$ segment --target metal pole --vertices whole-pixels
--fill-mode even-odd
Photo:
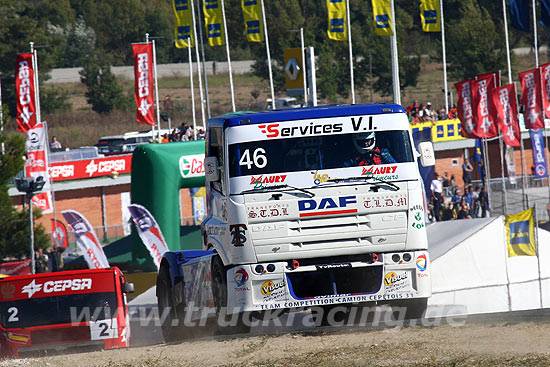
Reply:
[[[372,53],[369,49],[369,75],[370,93],[370,102],[372,103],[374,99],[373,94],[373,88],[372,65]]]
[[[202,79],[199,54],[197,38],[196,24],[194,6],[194,2],[190,0],[191,6],[192,19],[193,25],[193,29],[195,45],[196,58],[197,62],[198,77],[200,97],[201,114],[203,129],[206,129],[205,113],[203,92]],[[196,135],[196,130],[195,133]]]
[[[202,20],[200,10],[200,0],[197,0],[197,17],[199,21],[199,33],[201,49],[202,59],[202,66],[204,77],[205,88],[206,104],[208,116],[208,120],[211,117],[210,108],[207,77],[206,68],[205,64],[206,64],[205,58],[204,47],[202,28]]]
[[[31,273],[35,275],[35,265],[34,246],[34,242],[33,213],[32,196],[33,196],[32,192],[28,194],[27,195],[29,200],[30,226],[30,237],[31,241],[30,245],[31,249]]]
[[[449,111],[448,98],[448,89],[447,80],[446,57],[445,36],[444,19],[443,4],[443,0],[439,0],[440,6],[441,26],[442,48],[442,56],[443,70],[444,82],[445,104],[445,108],[446,114],[447,116]]]
[[[489,161],[489,151],[488,142],[486,138],[482,139],[483,145],[483,155],[485,174],[486,186],[487,192],[487,196],[489,203],[491,203],[492,191],[490,186],[491,176]]]
[[[308,107],[308,99],[306,77],[306,70],[305,66],[306,64],[305,60],[304,39],[303,27],[301,27],[300,30],[301,47],[302,67],[303,84],[304,96],[304,107]]]
[[[542,283],[541,270],[540,255],[539,251],[538,230],[538,222],[537,215],[536,202],[534,202],[534,214],[535,236],[535,241],[536,251],[538,266],[539,284],[540,302],[540,307],[542,310],[543,306],[543,297],[542,290],[543,292]]]
[[[152,43],[153,58],[154,80],[155,88],[156,118],[158,126],[158,137],[159,143],[161,142],[161,138],[160,115],[158,85],[157,67],[156,60],[156,53],[155,40],[153,40]]]
[[[154,141],[155,139],[155,125],[152,125],[151,128],[151,135]],[[145,33],[145,37],[147,45],[149,42],[149,33]],[[160,141],[156,141],[159,142],[160,144]],[[160,135],[160,132],[159,133]]]
[[[227,32],[228,31],[227,27],[226,20],[224,5],[224,0],[221,0],[222,10],[222,14],[224,29],[225,40],[228,65],[230,84],[231,93],[232,109],[233,112],[236,112],[235,102],[234,89],[232,74],[231,62],[230,57],[229,44]]]
[[[353,60],[352,41],[351,26],[350,13],[350,9],[349,4],[350,0],[346,0],[346,11],[347,23],[348,37],[349,51],[350,79],[350,84],[352,100],[352,104],[355,104],[354,77],[353,66]]]
[[[512,73],[511,68],[510,51],[507,20],[506,11],[506,4],[505,0],[502,0],[503,10],[503,14],[505,33],[506,53],[507,57],[508,77],[508,83],[512,83]]]
[[[191,40],[192,39],[188,38],[188,48],[189,66],[190,88],[191,92],[192,108],[192,114],[193,126],[194,140],[196,140],[197,131],[196,128],[195,102],[194,95],[193,73],[192,66]]]
[[[107,216],[106,211],[105,192],[105,188],[103,185],[101,188],[101,194],[102,214],[103,234],[104,239],[104,243],[107,243],[108,239],[107,234]]]
[[[392,62],[392,69],[393,91],[393,103],[401,105],[400,84],[399,75],[398,52],[397,47],[396,28],[395,19],[394,0],[390,0],[391,12],[391,24],[393,33],[390,37],[390,47]]]
[[[265,14],[264,1],[262,0],[260,2],[262,14],[264,29],[264,34],[266,46],[266,50],[268,63],[268,69],[270,84],[270,89],[272,101],[272,109],[274,110],[276,109],[275,100],[273,80],[272,67],[271,62],[269,42],[268,32],[267,27],[267,23]]]
[[[550,201],[550,157],[547,153],[550,148],[549,145],[548,130],[545,126],[544,130],[544,134],[546,142],[546,146],[544,152],[545,152],[547,180],[549,199]]]
[[[0,137],[3,137],[3,119],[2,102],[1,83],[1,78],[2,74],[0,72]],[[5,153],[5,146],[3,140],[1,143],[1,154],[4,155]]]
[[[535,65],[537,69],[539,65],[538,50],[538,38],[537,31],[536,10],[536,5],[535,0],[532,0],[533,23],[534,27],[534,44],[535,64]]]
[[[504,174],[504,166],[503,149],[503,145],[502,134],[499,134],[499,145],[501,164],[501,174],[502,194],[503,210],[503,214],[506,215],[507,211],[507,201],[506,188],[506,184]]]
[[[528,194],[526,190],[526,181],[525,179],[526,167],[524,147],[523,138],[520,133],[521,140],[520,141],[521,152],[522,172],[522,185],[523,209],[525,210],[529,207],[529,203]]]

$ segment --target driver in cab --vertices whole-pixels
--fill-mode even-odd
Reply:
[[[376,144],[376,137],[375,132],[369,132],[365,133],[355,134],[352,138],[355,148],[355,157],[344,163],[344,167],[364,166],[396,163],[396,160],[394,159],[386,148],[379,148]]]

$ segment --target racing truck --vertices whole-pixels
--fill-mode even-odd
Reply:
[[[391,104],[359,104],[231,114],[213,118],[207,122],[205,156],[206,218],[201,224],[202,250],[172,251],[164,253],[157,279],[158,305],[163,314],[162,329],[166,340],[180,338],[190,331],[192,321],[208,315],[223,319],[247,313],[258,315],[273,310],[365,304],[406,307],[406,318],[420,318],[426,309],[431,292],[429,256],[425,222],[425,205],[423,185],[417,160],[424,166],[433,166],[435,162],[431,141],[414,145],[406,114],[402,106]],[[247,331],[242,322],[232,323],[233,330]]]
[[[130,339],[130,326],[126,294],[134,291],[134,284],[126,282],[124,275],[117,267],[105,269],[95,269],[77,270],[6,277],[0,280],[0,358],[33,356],[60,351],[74,351],[106,349],[129,347]]]

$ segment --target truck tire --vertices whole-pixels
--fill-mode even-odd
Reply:
[[[214,301],[216,308],[216,321],[217,325],[216,330],[218,335],[224,335],[246,333],[250,332],[250,325],[246,325],[244,322],[242,313],[237,315],[227,314],[227,270],[219,256],[214,256],[212,259],[212,286]]]
[[[156,287],[157,285],[157,300],[162,333],[166,343],[171,342],[180,341],[184,339],[192,337],[192,329],[183,325],[184,320],[183,305],[176,306],[168,268],[167,266],[162,266],[158,273]]]
[[[395,301],[389,304],[392,308],[395,318],[398,319],[400,315],[400,312],[405,311],[404,319],[419,319],[424,317],[425,312],[427,308],[427,298],[417,298],[401,301]]]

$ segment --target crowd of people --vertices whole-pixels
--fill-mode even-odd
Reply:
[[[445,108],[435,109],[432,106],[431,102],[427,102],[426,104],[419,104],[416,99],[413,103],[406,108],[406,112],[410,123],[413,124],[424,122],[430,122],[442,120],[453,119],[457,118],[457,110],[456,105],[453,105],[446,114]]]
[[[436,172],[430,186],[432,194],[428,203],[430,215],[432,221],[443,221],[457,219],[465,219],[489,217],[489,203],[487,191],[485,186],[472,186],[466,179],[462,191],[460,187],[456,185],[454,175],[449,176],[446,171],[441,178]],[[469,161],[465,159],[465,164]]]
[[[35,273],[39,273],[52,272],[62,271],[64,266],[63,255],[65,248],[62,246],[51,246],[45,254],[44,250],[42,248],[38,248],[35,252]]]
[[[180,127],[175,129],[169,134],[165,133],[162,138],[161,143],[176,142],[185,141],[200,140],[205,139],[205,133],[203,127],[197,127],[197,131],[195,135],[193,128],[182,123]]]

